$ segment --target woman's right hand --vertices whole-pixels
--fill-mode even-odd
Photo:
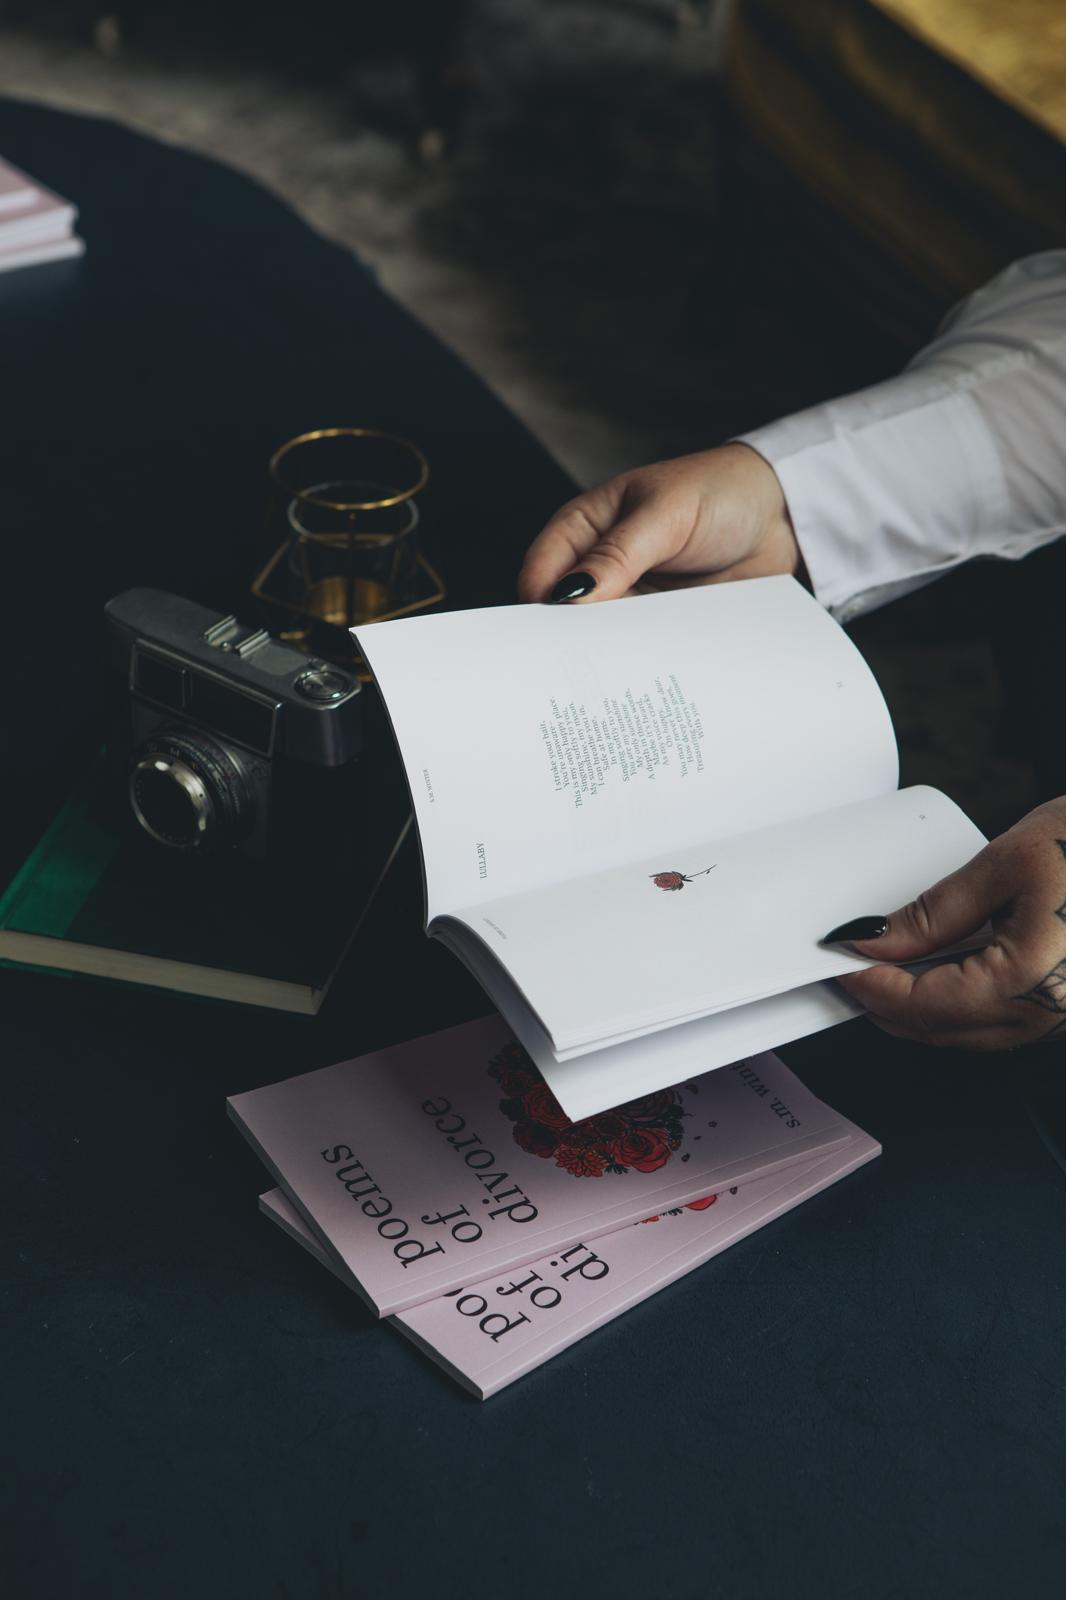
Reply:
[[[613,599],[628,593],[779,574],[802,576],[802,559],[779,482],[771,466],[750,446],[736,443],[628,471],[573,499],[556,512],[528,550],[519,578],[519,596],[526,601]]]

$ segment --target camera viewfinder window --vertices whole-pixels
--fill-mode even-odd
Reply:
[[[176,709],[183,709],[186,699],[185,687],[189,675],[184,669],[166,662],[155,656],[138,649],[135,655],[135,686],[138,691],[156,703]]]
[[[211,679],[197,676],[191,682],[191,712],[197,719],[220,734],[265,754],[270,754],[274,719],[274,707],[252,699]]]

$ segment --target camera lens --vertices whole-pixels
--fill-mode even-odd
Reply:
[[[223,744],[196,730],[168,729],[157,732],[141,750],[131,773],[129,787],[131,805],[141,827],[157,842],[178,849],[212,849],[235,842],[251,827],[252,805],[249,785],[239,756]]]
[[[142,824],[157,838],[176,845],[192,846],[204,824],[203,811],[196,796],[182,783],[174,763],[159,759],[141,767],[137,776],[135,808]]]

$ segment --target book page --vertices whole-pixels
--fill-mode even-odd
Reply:
[[[467,966],[528,1053],[566,1114],[576,1122],[620,1103],[774,1048],[863,1015],[863,1008],[832,981],[819,982],[559,1060],[542,1025],[504,969],[478,939],[455,937],[465,931],[450,919],[442,919],[435,936]]]
[[[360,628],[355,633],[382,692],[402,754],[418,821],[426,879],[427,917],[609,869],[654,851],[677,852],[708,838],[722,838],[893,790],[898,777],[895,743],[886,707],[870,671],[843,631],[793,579],[773,577],[579,607],[517,606],[407,619]]]
[[[858,914],[893,910],[972,858],[984,845],[984,836],[948,798],[931,788],[917,787],[727,839],[647,858],[564,884],[554,884],[467,909],[456,919],[495,955],[543,1025],[558,1059],[829,978],[867,963],[841,947],[825,948],[818,943],[828,930]]]

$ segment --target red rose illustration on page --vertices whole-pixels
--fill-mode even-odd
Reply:
[[[692,874],[686,874],[676,870],[664,871],[649,875],[656,887],[666,891],[678,891],[698,877],[709,874],[714,868],[715,864],[708,868]]]

